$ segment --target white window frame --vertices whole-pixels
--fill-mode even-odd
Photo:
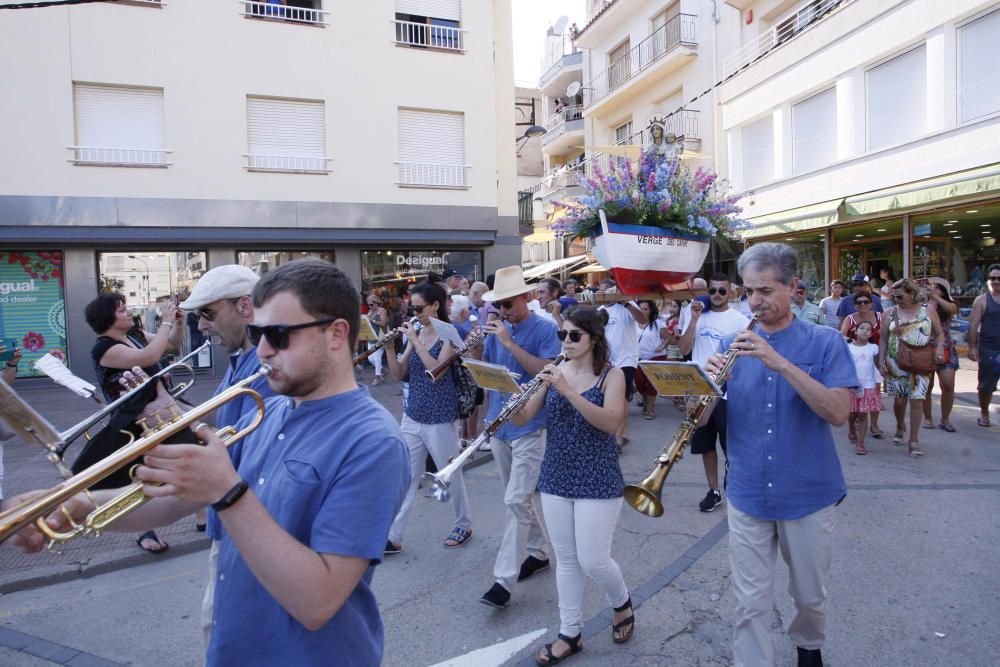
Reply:
[[[400,126],[403,122],[403,113],[450,115],[448,116],[460,116],[462,128],[459,138],[461,142],[461,157],[459,161],[422,160],[404,159],[404,151],[402,145],[397,145],[397,154],[399,158],[396,162],[398,178],[396,185],[400,187],[413,188],[448,189],[469,189],[468,170],[471,166],[465,163],[467,147],[466,134],[466,113],[457,111],[437,109],[428,109],[408,107],[397,107],[397,142],[402,131]]]
[[[1000,17],[1000,8],[993,7],[981,14],[971,18],[956,27],[956,47],[956,117],[960,126],[980,121],[994,116],[1000,113],[1000,105],[996,109],[963,120],[962,96],[963,84],[962,50],[963,30],[976,22],[989,18],[996,20]],[[994,73],[995,85],[1000,86],[1000,70]]]
[[[327,174],[331,172],[330,165],[332,158],[326,155],[327,138],[326,133],[326,108],[324,100],[308,100],[247,94],[246,99],[247,127],[247,142],[248,152],[242,155],[247,161],[245,169],[249,171],[315,174]],[[322,119],[322,130],[323,136],[322,145],[315,151],[318,155],[306,154],[294,148],[286,148],[282,150],[263,152],[253,150],[252,137],[252,104],[271,104],[276,107],[285,104],[292,110],[294,104],[319,106]],[[315,112],[314,108],[310,107],[311,111]]]
[[[791,134],[792,142],[792,168],[794,175],[823,168],[837,161],[837,143],[838,139],[837,132],[838,114],[836,92],[836,86],[830,86],[790,104],[792,130]],[[833,127],[830,135],[832,144],[829,159],[804,167],[800,165],[798,154],[798,137],[796,131],[796,107],[802,104],[807,103],[822,95],[832,95],[833,109]],[[822,133],[813,137],[819,137],[828,133]]]
[[[926,88],[927,78],[926,55],[926,42],[920,42],[899,51],[867,67],[864,72],[865,79],[864,83],[865,115],[865,148],[867,152],[884,150],[894,146],[912,142],[927,134],[927,111]],[[871,111],[870,76],[873,71],[899,58],[906,56],[919,49],[923,50],[924,55],[923,64],[923,86],[924,94],[920,96],[923,112],[923,130],[898,142],[884,144],[877,147],[872,147],[871,128]]]
[[[170,165],[166,156],[173,151],[166,147],[166,130],[164,89],[158,87],[124,86],[85,82],[72,82],[74,122],[74,138],[76,143],[66,147],[74,152],[69,162],[78,166],[164,168]],[[129,92],[159,94],[159,128],[149,127],[150,134],[157,134],[161,136],[139,143],[160,145],[125,145],[133,142],[124,141],[120,142],[89,141],[87,137],[81,138],[80,104],[78,98],[78,92],[85,89],[97,89],[113,94],[117,91],[124,94]],[[95,145],[98,143],[118,143],[121,145]]]

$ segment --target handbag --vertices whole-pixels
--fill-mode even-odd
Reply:
[[[918,346],[907,343],[899,336],[898,309],[894,307],[892,312],[896,330],[898,346],[896,357],[896,364],[902,371],[919,375],[928,375],[934,372],[938,366],[934,360],[934,353],[928,340],[924,345]]]
[[[463,419],[467,418],[475,411],[477,404],[477,395],[479,388],[473,378],[471,371],[460,363],[454,363],[451,367],[450,371],[457,395],[459,417]]]

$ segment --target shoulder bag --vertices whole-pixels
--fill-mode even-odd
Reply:
[[[892,310],[898,345],[896,357],[896,365],[905,372],[921,375],[928,375],[934,372],[937,367],[933,357],[933,351],[929,342],[921,346],[912,345],[903,340],[899,330],[898,307],[894,306]]]

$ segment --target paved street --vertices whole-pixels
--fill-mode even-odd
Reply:
[[[869,456],[855,456],[842,428],[837,438],[850,491],[839,511],[834,560],[830,580],[830,619],[825,661],[833,666],[1000,664],[992,615],[1000,605],[1000,578],[994,548],[1000,539],[1000,443],[997,430],[978,429],[965,382],[953,418],[959,432],[921,431],[925,459],[916,462],[888,440],[869,441]],[[45,565],[35,566],[6,547],[0,549],[6,595],[0,596],[0,665],[86,664],[198,665],[202,659],[198,617],[205,576],[205,544],[186,522],[163,532],[174,552],[195,551],[178,557],[152,557],[137,551],[129,536],[103,536],[74,547],[91,551],[42,556]],[[519,585],[508,608],[494,611],[477,601],[492,582],[491,571],[503,520],[500,480],[492,461],[467,472],[476,535],[466,547],[451,552],[440,545],[451,526],[451,509],[419,495],[401,554],[385,561],[376,571],[375,586],[386,626],[385,666],[533,664],[533,651],[558,631],[554,570],[546,571]],[[610,640],[610,611],[591,583],[585,601],[585,651],[573,659],[575,665],[728,665],[734,605],[730,590],[724,506],[709,515],[695,509],[705,490],[699,459],[687,456],[670,475],[664,495],[667,515],[654,521],[624,507],[613,551],[637,602],[637,633],[630,643],[617,647]],[[636,406],[631,409],[632,442],[621,461],[627,480],[643,477],[680,416],[661,401],[656,421],[643,421]],[[29,454],[17,445],[6,448],[9,492],[22,488],[18,470]],[[792,613],[783,567],[779,567],[775,627],[789,623]],[[91,408],[82,400],[64,397],[62,412],[51,418],[63,427]],[[793,665],[794,649],[780,633],[775,640],[778,665]],[[375,388],[374,394],[398,412],[397,384]],[[85,575],[106,568],[114,571],[91,577],[79,577],[83,559]],[[882,427],[891,430],[891,417],[883,415]],[[210,392],[209,381],[195,391]]]

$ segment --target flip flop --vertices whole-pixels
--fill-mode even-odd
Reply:
[[[956,433],[956,428],[952,424],[940,423],[939,428],[947,432],[952,433]]]
[[[158,538],[154,531],[150,530],[136,538],[136,544],[142,549],[152,554],[161,554],[165,552],[169,549],[169,545]],[[143,546],[142,543],[145,540],[151,540],[157,543],[161,547],[158,549],[153,549]]]
[[[895,446],[901,446],[904,444],[903,437],[906,433],[903,431],[898,431],[893,435],[892,441]]]
[[[884,432],[881,430],[871,429],[870,433],[872,437],[878,439],[882,439],[884,436]]]
[[[935,430],[937,427],[932,423],[923,423],[922,428],[931,430]]]
[[[866,455],[868,452],[864,445],[862,444],[856,444],[855,447],[855,453],[858,455]]]
[[[911,442],[907,444],[908,448],[908,452],[910,457],[915,459],[919,459],[923,458],[924,454],[919,447],[919,443],[913,443]]]
[[[981,427],[990,428],[992,425],[989,419],[985,420],[981,418],[977,418],[977,425]]]

